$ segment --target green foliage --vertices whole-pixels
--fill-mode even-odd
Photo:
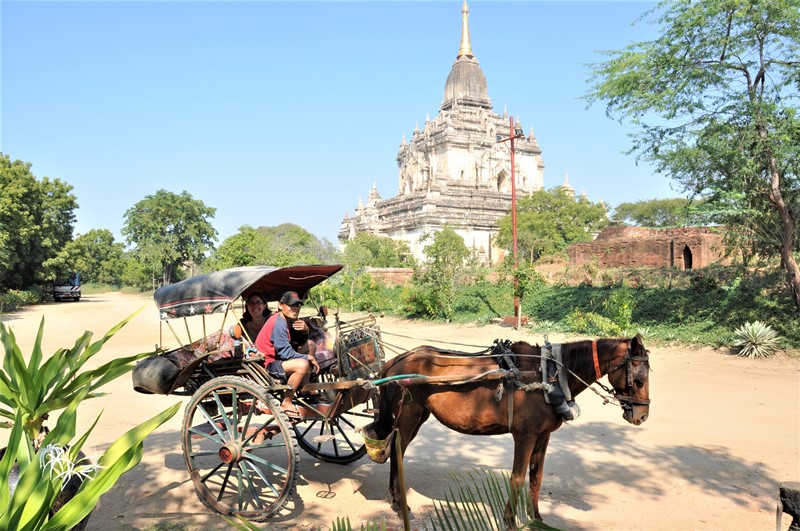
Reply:
[[[157,263],[160,270],[161,283],[165,285],[171,283],[178,267],[190,262],[201,263],[208,251],[212,249],[217,233],[208,220],[214,216],[216,209],[206,206],[201,200],[195,200],[187,191],[177,194],[162,189],[138,202],[124,213],[125,221],[122,231],[127,243],[134,246],[133,256],[151,269]]]
[[[617,337],[623,335],[623,331],[621,327],[608,318],[593,312],[586,312],[576,309],[566,317],[565,322],[570,331],[580,334]]]
[[[463,240],[451,227],[445,227],[441,230],[425,236],[423,240],[432,240],[423,251],[427,259],[424,265],[415,270],[406,302],[409,314],[428,317],[450,319],[453,314],[453,300],[457,289],[469,280],[469,272],[465,267],[470,256],[470,252]]]
[[[366,233],[358,233],[354,239],[348,242],[343,254],[343,261],[346,266],[354,268],[372,267],[383,268],[410,267],[415,264],[413,256],[407,243],[383,236]]]
[[[45,178],[38,180],[31,172],[31,164],[17,160],[12,163],[8,155],[0,153],[0,289],[21,289],[42,281],[43,263],[55,257],[62,247],[71,240],[76,210],[79,206],[72,192],[72,186],[58,179]]]
[[[738,355],[751,358],[760,358],[767,357],[771,355],[780,348],[779,343],[780,339],[776,331],[764,322],[758,321],[745,323],[734,331],[734,347],[738,348]]]
[[[336,521],[331,524],[331,531],[353,531],[353,528],[350,522],[349,518],[342,519],[337,517]],[[386,531],[387,527],[385,522],[378,523],[372,522],[361,524],[359,531]]]
[[[248,225],[241,226],[238,233],[224,240],[207,261],[206,270],[217,270],[241,266],[268,265],[279,267],[300,264],[336,263],[340,257],[333,245],[325,239],[320,240],[303,228],[293,224],[284,224],[274,227],[260,227],[256,229]]]
[[[181,406],[180,402],[122,435],[101,455],[96,466],[92,466],[81,460],[80,450],[98,420],[93,423],[90,430],[75,440],[76,410],[83,397],[77,394],[61,414],[55,427],[46,437],[42,450],[34,451],[32,441],[22,427],[22,415],[16,418],[7,446],[0,461],[0,517],[0,528],[22,531],[50,531],[72,529],[91,513],[102,495],[114,486],[120,477],[141,461],[144,440],[152,431],[175,415]],[[86,476],[77,494],[65,504],[52,517],[48,514],[63,486],[72,477],[69,473],[55,474],[51,472],[56,462],[63,468],[74,472],[82,471]],[[14,463],[19,467],[18,480],[13,495],[10,494],[9,476]]]
[[[120,286],[125,268],[125,256],[123,243],[114,241],[113,233],[105,229],[94,229],[68,242],[54,258],[46,261],[44,265],[46,280],[53,281],[63,276],[65,272],[72,271],[80,272],[84,283],[96,282]]]
[[[668,199],[654,199],[631,202],[623,202],[615,208],[612,221],[616,223],[658,228],[699,226],[708,224],[709,220],[703,213],[702,208],[703,201],[695,201],[683,198],[672,198]]]
[[[5,352],[0,378],[0,416],[8,420],[2,426],[11,428],[8,444],[0,460],[0,528],[30,531],[71,529],[77,525],[93,510],[101,495],[109,490],[123,474],[140,462],[145,437],[177,413],[182,404],[178,403],[129,431],[113,443],[99,459],[97,465],[88,464],[81,458],[81,449],[99,419],[95,420],[87,432],[76,439],[77,407],[86,399],[99,396],[98,388],[130,370],[134,361],[144,355],[123,358],[82,373],[78,372],[132,316],[111,329],[100,341],[90,344],[91,332],[84,333],[70,350],[60,349],[43,363],[41,347],[43,323],[40,327],[27,366],[12,332],[0,322],[0,336]],[[51,517],[49,512],[64,484],[75,474],[80,474],[84,480],[78,492]],[[60,411],[56,426],[48,432],[41,428],[49,412]],[[18,480],[12,496],[9,480],[13,465],[18,466]]]
[[[497,531],[509,529],[533,529],[558,531],[552,527],[527,515],[533,513],[532,503],[527,495],[528,489],[526,484],[522,486],[521,495],[516,498],[515,509],[517,520],[511,528],[504,523],[505,506],[511,495],[511,485],[509,473],[505,472],[499,475],[483,469],[477,469],[466,473],[453,473],[447,492],[442,501],[433,500],[434,509],[430,519],[431,530]]]
[[[136,312],[111,329],[102,339],[90,344],[92,333],[87,331],[75,343],[71,349],[59,349],[45,360],[41,348],[45,320],[41,322],[31,355],[27,364],[17,344],[13,332],[0,323],[0,340],[5,350],[0,377],[0,418],[7,420],[0,427],[9,427],[12,420],[21,420],[26,436],[31,440],[36,440],[49,414],[65,408],[79,396],[84,399],[102,396],[98,391],[104,384],[132,370],[135,361],[151,354],[147,353],[117,358],[98,367],[81,371],[100,351],[104,344],[139,312]]]
[[[606,206],[601,203],[593,203],[583,196],[575,198],[560,186],[549,190],[539,190],[517,202],[517,239],[520,262],[527,262],[531,264],[543,256],[560,252],[573,243],[591,241],[593,232],[598,232],[608,224]],[[513,231],[511,215],[507,215],[498,221],[499,233],[497,237],[497,244],[507,249],[511,249],[513,242]]]
[[[631,327],[634,301],[634,296],[630,289],[623,286],[612,288],[607,299],[603,302],[604,312],[606,317],[619,327],[620,331],[624,331]]]
[[[0,313],[5,312],[13,311],[25,306],[39,303],[42,299],[42,294],[41,290],[37,288],[24,291],[14,290],[9,290],[4,293],[0,293]]]
[[[794,304],[800,310],[800,268],[794,255],[798,250],[798,207],[800,200],[800,116],[797,112],[800,72],[800,11],[797,0],[772,0],[764,3],[745,0],[678,0],[662,3],[649,13],[662,31],[656,40],[628,45],[625,49],[608,53],[610,59],[592,67],[594,87],[587,96],[589,103],[604,101],[608,116],[634,125],[632,150],[654,163],[658,172],[668,174],[693,196],[702,195],[717,222],[728,227],[728,246],[737,245],[745,264],[755,255],[780,256]]]

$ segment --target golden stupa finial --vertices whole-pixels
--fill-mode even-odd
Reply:
[[[458,52],[457,59],[462,57],[473,58],[474,56],[472,51],[470,42],[468,22],[469,10],[466,0],[464,0],[462,8],[462,27],[460,48]]]

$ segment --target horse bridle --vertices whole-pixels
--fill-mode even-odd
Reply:
[[[608,388],[598,381],[596,383],[602,387],[607,393],[612,394],[624,410],[631,410],[634,405],[650,405],[650,399],[639,399],[635,397],[634,369],[633,362],[638,361],[644,363],[649,373],[649,353],[645,349],[645,355],[641,356],[636,356],[631,354],[630,341],[625,355],[620,363],[608,371],[608,375],[624,367],[626,371],[626,394],[622,395],[612,388]]]

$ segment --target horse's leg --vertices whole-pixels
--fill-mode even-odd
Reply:
[[[516,509],[518,501],[525,479],[525,472],[528,467],[531,451],[534,446],[534,440],[525,432],[515,431],[514,436],[514,457],[510,482],[511,491],[510,496],[505,508],[504,515],[504,522],[509,529],[515,528],[516,518]]]
[[[539,495],[543,474],[545,457],[550,437],[550,433],[546,433],[537,439],[530,457],[529,485],[530,493],[530,497],[534,512],[533,516],[537,520],[542,520],[539,510]]]
[[[401,438],[400,445],[403,457],[407,448],[418,432],[421,426],[430,417],[430,410],[411,393],[403,405],[399,416],[396,420],[397,437]],[[392,501],[392,508],[401,515],[403,492],[400,484],[399,473],[400,458],[398,460],[396,444],[393,440],[392,445],[390,469],[390,483],[389,488]]]

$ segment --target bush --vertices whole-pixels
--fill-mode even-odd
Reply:
[[[5,312],[17,310],[21,307],[36,304],[42,301],[42,291],[38,288],[30,288],[26,291],[10,290],[6,293],[0,294],[0,312]]]
[[[623,335],[623,330],[615,323],[609,319],[601,315],[591,312],[585,312],[575,309],[566,319],[566,324],[572,332],[580,334],[617,337]]]
[[[630,290],[625,287],[618,287],[612,289],[608,298],[604,303],[605,315],[621,329],[625,329],[630,328],[632,321],[634,297]]]

